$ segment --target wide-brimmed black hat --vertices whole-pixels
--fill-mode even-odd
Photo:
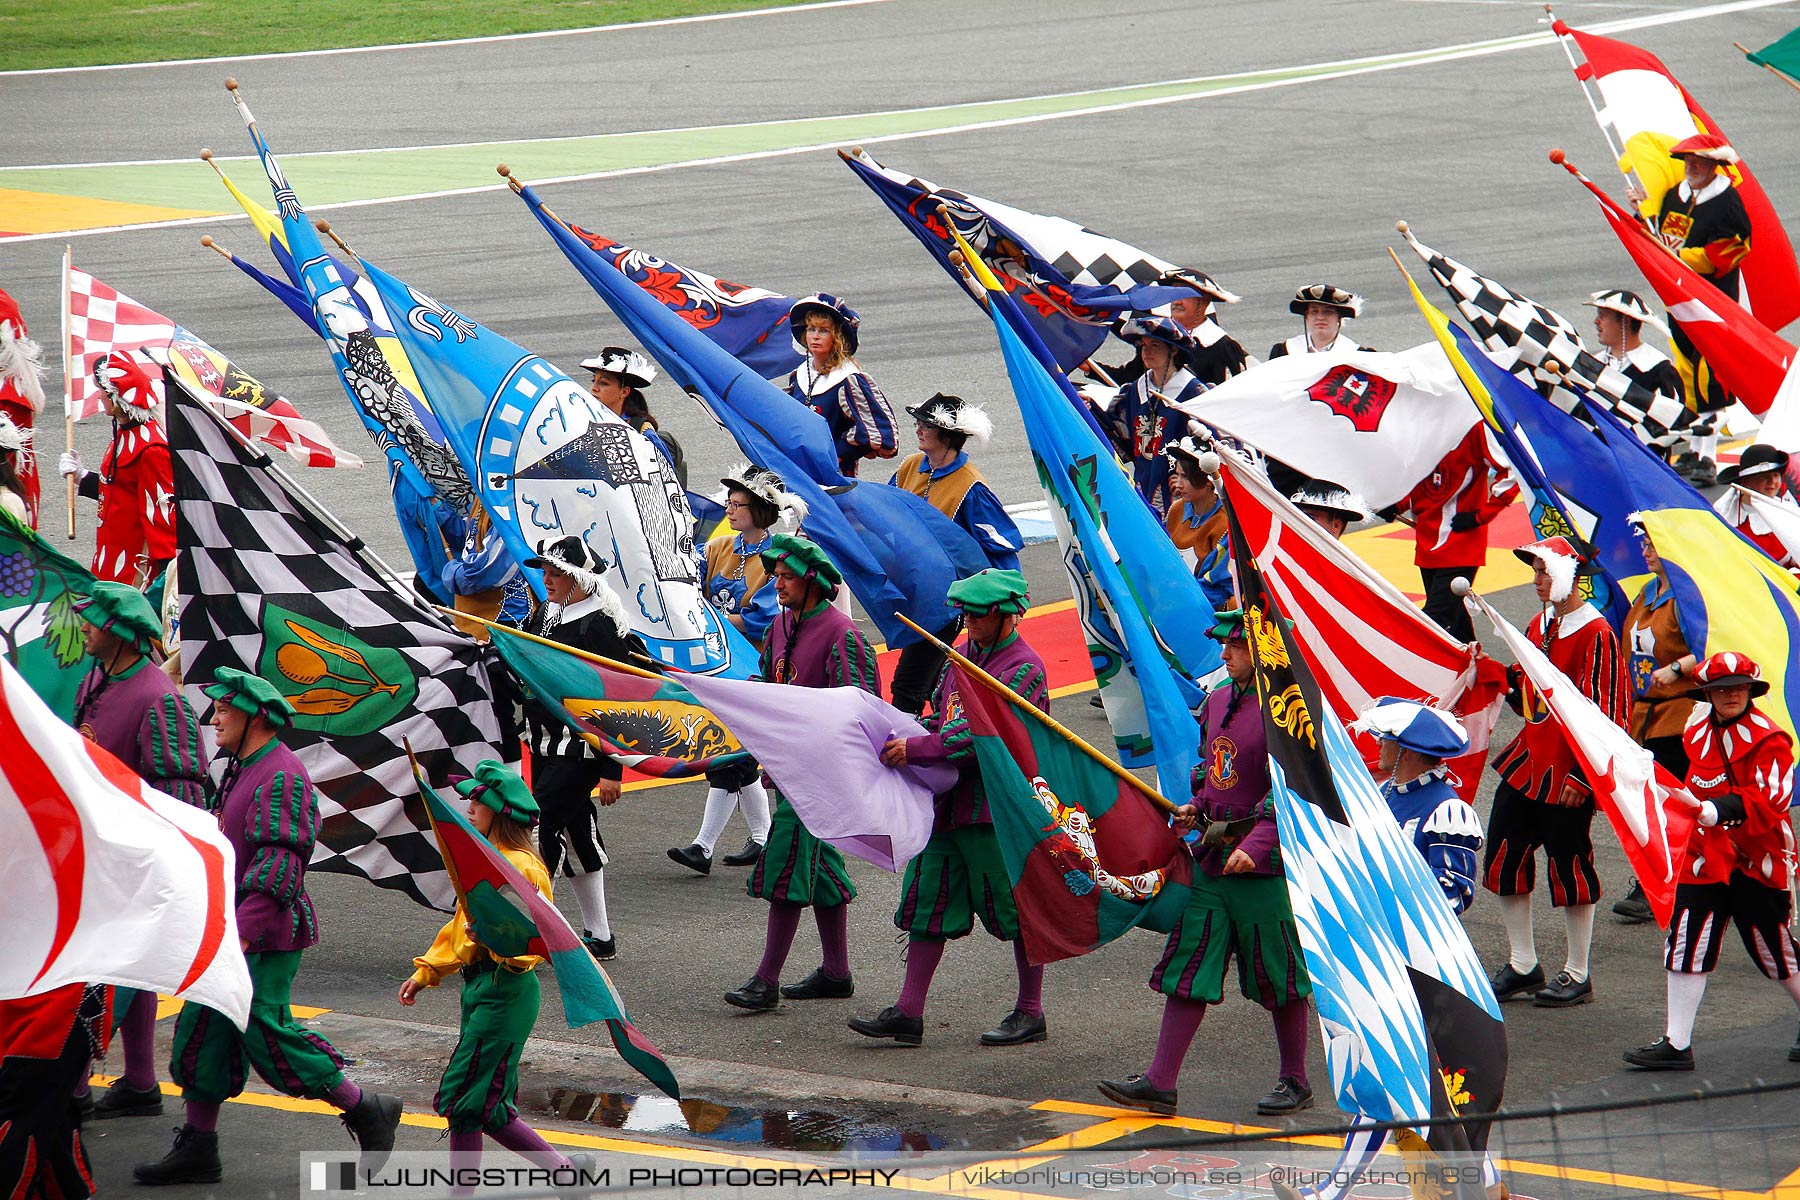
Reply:
[[[1790,454],[1773,446],[1759,443],[1747,447],[1742,453],[1738,462],[1719,471],[1717,477],[1720,484],[1742,483],[1746,479],[1770,473],[1785,472],[1790,460]]]

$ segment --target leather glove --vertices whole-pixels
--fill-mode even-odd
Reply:
[[[1472,531],[1478,527],[1476,513],[1460,512],[1454,515],[1451,524],[1452,532],[1460,533]]]

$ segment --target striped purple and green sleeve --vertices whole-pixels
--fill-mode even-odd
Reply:
[[[316,794],[304,777],[280,771],[255,793],[246,819],[245,836],[248,851],[238,884],[240,932],[254,943],[261,934],[275,931],[279,910],[292,908],[291,920],[297,925],[310,922],[309,906],[295,903],[303,897],[304,872],[318,834],[319,816]]]
[[[851,627],[840,642],[831,649],[828,661],[828,676],[832,681],[832,686],[857,687],[879,696],[879,685],[876,656],[867,640],[857,628]]]
[[[217,800],[213,795],[207,770],[197,717],[185,699],[175,693],[162,698],[147,710],[140,727],[139,738],[140,760],[148,766],[147,782],[164,793],[208,812],[217,812]]]

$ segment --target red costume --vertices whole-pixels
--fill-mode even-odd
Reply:
[[[134,584],[147,583],[152,574],[175,555],[172,465],[166,435],[154,418],[155,394],[153,368],[126,353],[117,350],[97,363],[95,374],[101,388],[123,415],[114,417],[114,435],[98,472],[84,472],[79,483],[81,494],[99,500],[97,540],[92,569],[97,578]]]
[[[1475,640],[1472,621],[1461,599],[1453,590],[1453,581],[1459,577],[1472,581],[1485,561],[1488,547],[1488,527],[1518,496],[1517,484],[1506,480],[1506,468],[1493,451],[1484,425],[1477,424],[1396,507],[1397,512],[1410,515],[1415,530],[1415,559],[1426,593],[1424,611],[1453,637],[1465,643]]]

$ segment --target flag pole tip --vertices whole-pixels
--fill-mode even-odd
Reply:
[[[1452,577],[1451,589],[1456,596],[1463,597],[1472,594],[1473,590],[1471,581],[1461,576]]]
[[[215,246],[215,242],[211,235],[201,235],[200,243],[203,247],[212,248]]]
[[[509,165],[505,163],[500,163],[495,167],[497,174],[503,177],[511,178],[511,173]]]
[[[199,154],[200,161],[211,162],[213,158],[213,151],[209,148],[202,148]]]
[[[859,145],[851,147],[848,153],[852,156],[861,157],[864,153],[864,148]]]
[[[1564,165],[1566,161],[1566,156],[1564,152],[1561,148],[1554,148],[1549,151],[1548,157],[1550,162],[1557,165]]]
[[[330,222],[324,219],[315,220],[315,227],[318,232],[329,234],[331,229]]]
[[[225,81],[225,86],[229,91],[236,92],[239,87],[238,81],[233,77],[228,77]]]
[[[1406,220],[1401,219],[1396,221],[1395,225],[1396,231],[1404,235],[1409,232],[1409,225]]]
[[[1198,466],[1202,473],[1211,476],[1216,476],[1221,468],[1221,460],[1218,454],[1210,449],[1198,455],[1196,461]]]

